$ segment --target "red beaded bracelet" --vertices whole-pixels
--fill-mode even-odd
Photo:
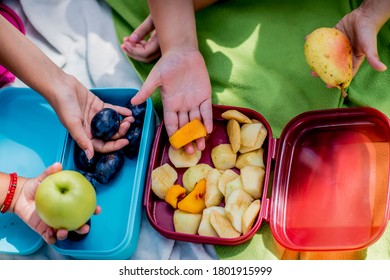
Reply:
[[[11,173],[10,176],[10,182],[7,194],[2,206],[1,205],[0,211],[2,214],[6,213],[11,205],[15,192],[17,186],[17,182],[18,176],[17,178],[17,173]]]

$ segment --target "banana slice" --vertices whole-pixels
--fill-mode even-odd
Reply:
[[[193,143],[194,149],[194,153],[190,154],[186,153],[184,149],[184,148],[175,149],[171,146],[169,147],[168,154],[169,158],[173,165],[177,168],[187,168],[193,166],[195,166],[199,161],[202,155],[202,152],[198,150],[194,144]]]
[[[227,120],[234,119],[240,123],[242,124],[245,123],[252,123],[251,119],[249,117],[242,113],[237,110],[233,109],[225,111],[221,114],[222,118],[227,119]]]
[[[152,171],[152,177],[151,188],[155,195],[156,195],[161,199],[165,199],[166,193],[167,193],[169,188],[173,186],[176,181],[178,177],[176,170],[167,163],[165,163],[165,164],[156,168]]]
[[[210,222],[212,226],[217,233],[219,237],[224,238],[236,238],[240,236],[241,235],[232,225],[228,218],[223,215],[217,211],[214,210],[210,212]]]
[[[242,220],[242,233],[245,234],[251,229],[255,221],[258,216],[260,210],[260,206],[261,204],[259,199],[255,199],[246,210],[243,215]]]

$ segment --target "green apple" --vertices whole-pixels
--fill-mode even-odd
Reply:
[[[77,229],[88,221],[95,211],[96,205],[96,193],[94,188],[90,182],[79,172],[71,170],[63,170],[50,175],[44,179],[38,187],[35,198],[37,213],[46,224],[56,229],[66,229],[70,231]]]

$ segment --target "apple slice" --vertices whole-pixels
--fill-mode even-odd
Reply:
[[[167,163],[165,163],[165,164],[156,168],[152,171],[152,177],[151,188],[154,194],[158,196],[159,198],[164,200],[167,192],[169,188],[173,186],[176,181],[178,177],[178,175],[175,169]]]
[[[249,165],[244,167],[240,170],[241,174],[240,174],[242,181],[243,189],[248,193],[255,199],[257,199],[261,197],[263,189],[265,175],[265,171],[262,167]]]
[[[237,157],[237,153],[233,152],[231,144],[220,144],[216,146],[211,150],[211,158],[215,168],[222,170],[226,170],[234,167],[236,162]]]
[[[225,216],[225,210],[223,207],[217,206],[213,206],[206,208],[203,210],[202,217],[198,230],[198,234],[204,236],[219,237],[218,233],[215,230],[211,224],[210,219],[210,215],[211,211],[216,211]]]
[[[257,166],[264,168],[266,168],[265,167],[263,159],[264,150],[265,149],[261,148],[260,149],[243,154],[240,154],[237,158],[235,165],[236,168],[240,169],[248,165]]]
[[[225,203],[226,203],[229,197],[232,192],[238,189],[243,189],[243,185],[242,181],[241,176],[237,176],[234,180],[231,181],[226,184],[225,195]]]
[[[260,123],[253,123],[249,124],[243,124],[240,131],[241,133],[241,144],[244,146],[251,147],[255,145],[256,141],[257,138],[263,125]]]
[[[190,154],[187,153],[184,149],[184,148],[175,149],[171,146],[169,147],[168,152],[169,159],[176,168],[186,168],[197,165],[202,155],[202,152],[197,149],[195,144],[192,144],[194,148],[194,153]]]
[[[260,201],[258,198],[251,203],[244,213],[242,219],[242,233],[245,234],[251,229],[255,221],[258,216],[260,209]]]
[[[185,187],[188,193],[192,191],[198,181],[199,181],[206,178],[208,173],[212,168],[209,164],[201,163],[194,166],[188,168],[183,174],[182,180],[183,182],[183,187]]]
[[[202,214],[197,214],[191,213],[177,209],[174,212],[173,216],[173,220],[175,232],[185,233],[190,234],[196,234],[198,230],[199,225],[202,218]]]
[[[252,202],[253,198],[246,192],[242,189],[237,189],[231,193],[226,203],[225,207],[226,215],[229,220],[234,228],[239,232],[242,233],[242,218],[244,213]]]
[[[222,174],[218,182],[218,187],[220,191],[223,195],[225,195],[226,189],[226,185],[240,175],[230,169],[226,169]]]
[[[230,144],[233,152],[236,153],[238,152],[241,146],[241,131],[240,124],[234,119],[230,119],[227,124],[227,132]]]
[[[218,183],[221,176],[221,172],[219,170],[213,168],[213,169],[209,170],[206,180],[206,184],[205,203],[206,207],[216,206],[220,204],[223,198],[223,194],[221,192],[218,187]]]
[[[227,119],[227,120],[234,119],[240,123],[242,124],[245,123],[252,123],[251,119],[249,117],[242,113],[237,110],[233,109],[229,110],[228,110],[221,114],[222,118]]]
[[[241,235],[232,225],[228,218],[217,211],[214,210],[210,212],[210,222],[212,226],[217,233],[219,237],[224,238],[236,238],[240,236]]]
[[[239,149],[239,151],[241,154],[246,153],[251,151],[256,150],[262,147],[267,136],[268,132],[266,128],[262,123],[260,129],[260,130],[256,138],[254,145],[250,146],[241,145]]]

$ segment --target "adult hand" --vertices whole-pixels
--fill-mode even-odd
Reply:
[[[212,132],[213,125],[212,120],[211,85],[206,66],[203,57],[197,49],[189,49],[191,50],[179,49],[181,50],[170,51],[162,56],[153,68],[138,93],[130,100],[134,104],[140,104],[146,100],[158,86],[160,87],[163,109],[163,114],[166,130],[169,137],[186,123],[195,118],[199,118],[204,124],[208,133]],[[197,149],[204,150],[205,146],[205,138],[196,140]],[[186,153],[192,153],[195,151],[191,143],[185,146]]]
[[[128,144],[128,140],[123,137],[134,120],[130,109],[105,103],[95,95],[87,89],[78,81],[72,76],[66,76],[67,82],[59,84],[57,90],[62,94],[56,94],[54,99],[52,99],[50,103],[56,112],[60,120],[69,131],[72,137],[85,152],[88,158],[92,158],[95,150],[102,153],[106,153],[120,149]],[[93,138],[90,127],[91,121],[95,114],[103,108],[111,108],[115,110],[124,117],[120,125],[118,133],[112,138],[113,140],[107,142]]]
[[[43,239],[49,244],[54,244],[58,238],[59,241],[67,238],[68,231],[64,229],[54,229],[43,222],[36,211],[35,202],[35,193],[40,183],[48,176],[62,170],[62,165],[59,163],[55,163],[48,167],[42,174],[35,178],[30,179],[19,177],[17,190],[19,187],[18,195],[14,198],[15,202],[13,206],[10,210],[20,217],[25,223],[42,236]],[[78,233],[85,234],[90,231],[89,225],[85,224],[77,230]],[[98,205],[94,214],[99,214],[102,210]]]

